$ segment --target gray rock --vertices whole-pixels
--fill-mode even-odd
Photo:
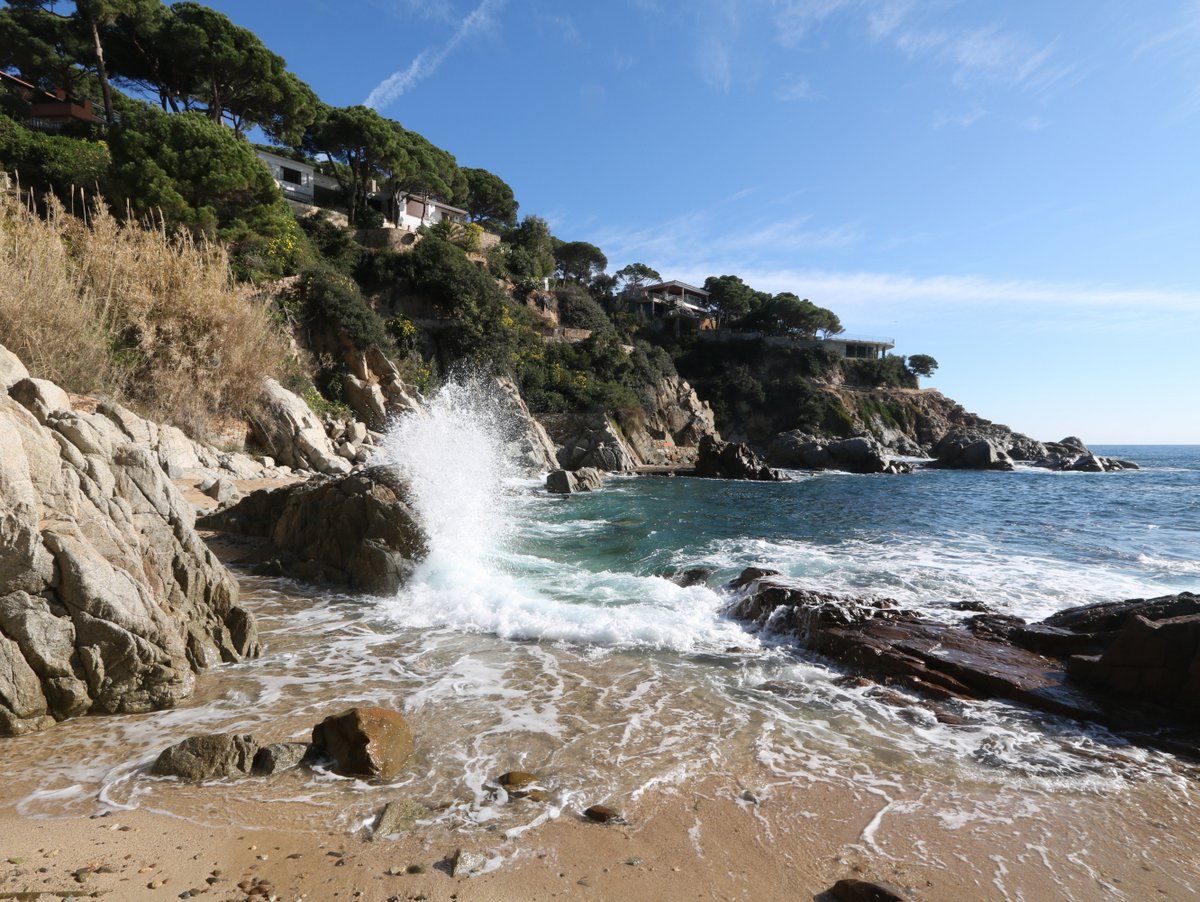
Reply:
[[[451,874],[455,877],[465,876],[469,877],[478,874],[486,867],[488,859],[480,854],[459,849],[451,861]]]
[[[29,372],[18,357],[2,345],[0,345],[0,387],[5,391],[14,384],[29,377]]]
[[[196,782],[227,777],[248,775],[251,771],[259,746],[252,736],[227,733],[192,736],[164,750],[151,767],[151,773],[158,776],[168,776],[191,782]]]
[[[84,414],[55,404],[44,405],[42,421],[7,394],[0,394],[0,630],[4,636],[0,667],[0,734],[23,733],[78,714],[142,712],[175,705],[193,691],[195,670],[258,653],[253,617],[237,605],[237,584],[195,534],[193,512],[163,471],[156,445],[164,431],[115,407]],[[26,398],[53,399],[54,392],[32,380]]]
[[[217,501],[219,505],[224,505],[233,501],[240,497],[240,492],[230,479],[221,478],[213,481],[207,488],[201,488],[202,493]]]
[[[40,379],[27,378],[14,383],[8,390],[10,395],[32,413],[44,425],[51,413],[73,410],[68,394],[52,382]]]
[[[255,775],[271,775],[295,768],[311,756],[312,748],[309,743],[299,742],[282,742],[265,746],[259,749],[254,756],[252,770]]]
[[[1014,468],[1013,461],[1009,454],[992,439],[984,436],[968,433],[953,433],[942,439],[933,449],[933,454],[936,460],[928,465],[935,468],[954,469],[995,470],[1008,471]]]
[[[585,467],[573,472],[562,470],[555,470],[548,474],[546,480],[547,492],[565,494],[576,492],[593,491],[602,489],[604,480],[603,474],[599,470],[589,467]]]
[[[429,810],[423,805],[412,800],[406,800],[389,801],[381,811],[372,832],[372,840],[410,831],[416,826],[417,822],[429,816]]]
[[[337,455],[318,418],[300,397],[285,389],[273,379],[266,379],[261,400],[263,413],[253,421],[255,438],[276,460],[294,468],[309,468],[325,474],[344,474],[350,471],[350,463]]]

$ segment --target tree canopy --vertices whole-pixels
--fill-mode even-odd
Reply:
[[[930,355],[922,354],[908,356],[907,361],[908,368],[914,373],[921,376],[930,376],[938,369],[938,361]]]
[[[466,183],[466,198],[464,204],[472,220],[491,227],[505,226],[512,227],[517,223],[518,204],[514,197],[511,187],[496,175],[484,169],[464,167],[461,171]]]
[[[607,268],[607,258],[598,247],[588,242],[576,241],[560,243],[554,250],[554,257],[556,265],[556,271],[563,280],[576,282],[585,285],[590,284],[593,279]]]
[[[644,263],[636,262],[623,267],[615,273],[616,284],[620,286],[621,291],[639,290],[646,285],[661,281],[660,273]]]

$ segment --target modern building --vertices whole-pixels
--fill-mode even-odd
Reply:
[[[885,357],[889,351],[895,347],[895,341],[890,338],[860,337],[855,336],[835,335],[819,341],[820,346],[827,348],[845,358],[854,359],[879,359]]]
[[[29,104],[28,126],[35,130],[54,134],[75,128],[87,129],[95,125],[104,125],[104,120],[95,114],[91,100],[71,97],[60,87],[52,93],[44,91],[34,85],[8,73],[0,72],[0,80],[8,90]]]
[[[256,149],[257,156],[268,166],[275,181],[287,199],[310,205],[315,203],[316,172],[313,165],[261,149]]]
[[[396,221],[397,227],[415,231],[423,226],[431,226],[439,222],[447,220],[464,225],[468,219],[468,212],[427,195],[419,194],[407,194],[400,199]]]

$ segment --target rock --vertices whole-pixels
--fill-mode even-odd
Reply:
[[[164,750],[151,767],[151,773],[158,776],[169,776],[192,782],[246,775],[250,773],[259,746],[252,736],[226,733],[192,736]]]
[[[209,486],[201,488],[202,493],[217,501],[219,505],[225,505],[240,497],[240,493],[232,481],[228,479],[222,478],[213,480]]]
[[[103,408],[92,414],[64,408],[48,385],[32,380],[18,393],[40,408],[44,422],[7,394],[0,394],[0,632],[0,736],[44,728],[57,720],[85,713],[134,713],[174,706],[193,691],[195,670],[257,654],[258,644],[253,618],[237,604],[237,584],[196,535],[192,510],[169,480],[150,446],[137,443]]]
[[[906,897],[891,889],[886,886],[861,880],[848,878],[837,881],[828,893],[838,902],[907,902]]]
[[[577,492],[598,490],[603,487],[603,475],[599,470],[589,467],[585,467],[573,472],[559,469],[551,471],[547,476],[545,485],[548,492],[562,494]]]
[[[767,481],[786,481],[787,477],[767,467],[747,445],[720,441],[710,435],[700,439],[695,475],[704,478],[734,479]]]
[[[20,359],[14,354],[2,345],[0,345],[0,387],[5,392],[16,383],[29,378],[30,374]]]
[[[780,575],[778,571],[766,568],[754,567],[748,567],[743,570],[739,576],[729,583],[727,588],[731,590],[736,590],[741,589],[765,577]]]
[[[428,817],[429,811],[425,806],[412,800],[405,799],[388,802],[381,811],[372,831],[371,839],[374,840],[412,830],[419,820]]]
[[[691,568],[682,572],[670,576],[671,581],[677,585],[684,588],[695,586],[706,586],[713,573],[712,569],[704,568]]]
[[[574,471],[587,467],[607,472],[627,472],[634,469],[635,462],[624,438],[615,425],[604,413],[560,419],[557,424],[559,430],[570,434],[557,454],[557,462],[561,468]]]
[[[427,551],[425,532],[410,504],[410,484],[391,467],[370,467],[349,476],[313,479],[306,482],[253,492],[227,510],[204,517],[200,522],[207,528],[266,538],[283,561],[283,569],[298,578],[345,585],[379,595],[392,595],[403,585]]]
[[[609,823],[624,824],[625,820],[620,814],[613,809],[603,805],[594,805],[583,811],[583,816],[587,819],[600,823]]]
[[[455,877],[465,876],[469,877],[480,873],[486,866],[488,862],[487,858],[480,854],[459,849],[452,858],[451,865],[451,875]]]
[[[358,448],[353,444],[349,442],[341,442],[337,448],[337,454],[341,457],[353,463],[358,455]]]
[[[832,469],[861,474],[906,473],[912,472],[912,465],[902,461],[893,461],[885,455],[881,444],[871,436],[858,436],[838,441],[822,440],[794,430],[776,435],[768,448],[767,459],[771,465],[785,468],[823,470]]]
[[[313,744],[317,751],[331,757],[339,773],[390,780],[399,774],[415,751],[412,737],[407,722],[398,712],[376,707],[359,707],[328,717],[313,729]]]
[[[927,466],[944,469],[1013,470],[1013,463],[1011,457],[991,439],[977,435],[958,433],[952,433],[941,440],[933,449],[933,454],[936,460]]]
[[[297,742],[282,742],[265,746],[259,749],[254,757],[252,770],[255,775],[271,775],[296,768],[312,756],[312,748],[309,743]]]
[[[276,381],[268,378],[265,382],[261,398],[262,414],[253,421],[255,439],[277,460],[294,468],[310,468],[323,474],[344,474],[350,471],[350,463],[337,455],[319,420],[304,401],[298,396],[284,388]]]
[[[540,786],[540,782],[536,776],[528,772],[514,771],[501,775],[496,782],[506,793],[510,797],[516,799],[531,798],[537,801],[543,801],[549,796]]]
[[[829,657],[857,672],[938,698],[1007,699],[1041,710],[1099,723],[1153,744],[1167,741],[1160,728],[1183,729],[1200,716],[1200,597],[1188,593],[1066,610],[1038,624],[1026,625],[1018,618],[989,614],[974,616],[961,625],[936,623],[885,599],[860,599],[815,592],[779,576],[764,576],[745,584],[741,594],[728,610],[730,615],[775,633],[793,637],[802,646]],[[1200,734],[1188,728],[1183,737],[1172,735],[1170,747],[1200,750]]]
[[[542,424],[532,415],[520,394],[518,387],[508,377],[498,377],[495,382],[498,393],[497,406],[506,435],[505,440],[508,457],[516,462],[522,471],[528,475],[536,475],[555,469],[557,465],[556,448]]]
[[[72,411],[73,407],[66,392],[53,383],[42,379],[25,378],[11,385],[8,390],[10,396],[32,413],[43,426],[51,413]]]

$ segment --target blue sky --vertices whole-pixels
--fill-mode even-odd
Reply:
[[[1046,440],[1075,433],[1089,442],[1200,442],[1200,0],[1054,0],[609,0],[600,4],[555,0],[213,0],[210,4],[255,31],[331,104],[369,103],[455,154],[461,165],[485,167],[511,183],[524,213],[545,216],[561,239],[594,241],[607,253],[612,270],[635,260],[698,285],[708,275],[736,273],[758,289],[795,292],[837,312],[850,333],[893,336],[899,353],[932,353],[942,367],[929,383],[984,416]]]

